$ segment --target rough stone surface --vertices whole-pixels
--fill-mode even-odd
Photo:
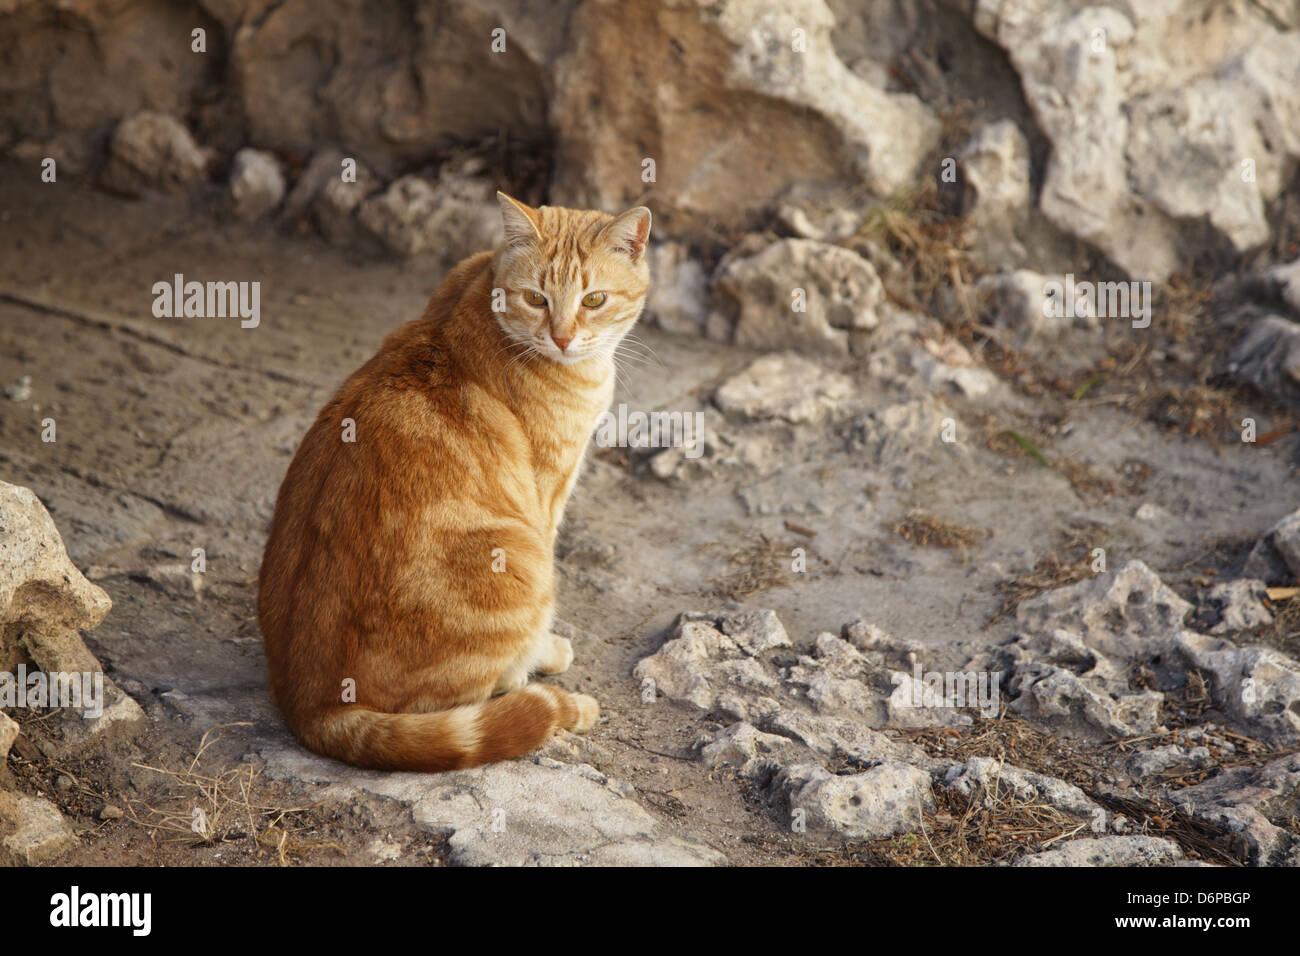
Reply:
[[[447,180],[435,185],[415,176],[406,176],[391,184],[386,191],[362,202],[357,213],[359,223],[393,252],[403,256],[412,256],[427,252],[437,252],[445,263],[452,264],[472,253],[493,247],[500,240],[501,228],[499,206],[488,198],[486,184],[457,180]]]
[[[803,764],[788,767],[774,782],[774,787],[783,794],[792,815],[804,810],[805,824],[810,831],[829,832],[856,839],[877,839],[920,829],[922,810],[932,811],[934,806],[930,775],[917,767],[902,763],[886,762],[859,774],[833,775],[820,766]]]
[[[252,222],[272,212],[284,197],[286,186],[279,162],[274,154],[261,150],[246,148],[236,153],[232,166],[229,187],[232,212],[237,218],[247,222]]]
[[[1228,358],[1228,370],[1237,377],[1255,386],[1265,393],[1293,403],[1300,403],[1300,324],[1277,315],[1270,315],[1255,321],[1235,347]]]
[[[439,776],[408,773],[370,773],[316,757],[296,748],[270,748],[262,753],[271,776],[309,781],[321,789],[322,800],[347,802],[363,791],[409,804],[413,821],[421,828],[448,836],[453,863],[464,865],[577,865],[696,866],[724,864],[725,856],[710,848],[661,833],[653,817],[611,780],[587,765],[572,765],[539,756],[540,763],[515,761]]]
[[[652,281],[645,308],[647,318],[666,331],[682,334],[703,335],[708,317],[708,277],[697,257],[692,256],[687,248],[676,242],[652,242],[649,252],[649,265]]]
[[[1258,865],[1269,865],[1273,856],[1286,851],[1298,841],[1268,819],[1273,812],[1292,806],[1300,781],[1300,754],[1291,754],[1271,761],[1263,766],[1231,768],[1199,784],[1171,793],[1170,799],[1184,811],[1240,836],[1244,840],[1252,862]]]
[[[976,233],[976,253],[987,266],[1009,267],[1027,260],[1025,245],[1017,235],[1017,227],[1027,216],[1031,199],[1029,147],[1024,134],[1014,121],[1004,119],[984,125],[964,148],[958,158],[964,187],[963,207]]]
[[[1300,146],[1295,117],[1300,107],[1300,34],[1280,31],[1265,11],[1239,17],[1226,6],[1206,15],[1198,3],[1171,2],[1125,12],[1111,7],[1082,8],[1066,0],[1027,4],[995,0],[977,0],[974,27],[1007,51],[1039,128],[1052,145],[1039,201],[1040,211],[1063,230],[1094,244],[1133,276],[1161,281],[1196,252],[1186,238],[1189,224],[1200,224],[1242,253],[1268,240],[1264,203],[1279,195]],[[1243,175],[1243,157],[1253,160],[1253,179]]]
[[[101,673],[102,669],[77,632],[97,627],[112,606],[107,593],[87,580],[68,558],[59,531],[37,496],[29,489],[0,482],[0,671],[13,672],[20,663],[33,664],[47,675]],[[90,718],[68,707],[54,719],[62,733],[64,748],[75,749],[109,730],[132,732],[143,728],[145,717],[137,704],[105,677],[102,715]]]
[[[1061,866],[1075,867],[1156,866],[1167,866],[1183,859],[1183,851],[1170,840],[1146,836],[1106,836],[1072,840],[1050,850],[1022,857],[1012,865],[1022,867]]]
[[[870,330],[878,324],[876,308],[883,298],[883,285],[870,262],[848,249],[804,239],[783,239],[751,256],[739,256],[720,264],[713,278],[713,289],[722,311],[735,316],[733,338],[736,345],[769,349],[794,348],[801,351],[847,353],[850,330]]]
[[[1185,631],[1178,638],[1177,646],[1190,665],[1212,675],[1215,702],[1234,718],[1251,722],[1271,737],[1293,740],[1300,736],[1300,663],[1268,647],[1239,647],[1228,640]]]
[[[0,790],[0,865],[36,865],[51,862],[77,844],[77,837],[56,806],[44,799]]]
[[[556,67],[556,93],[551,112],[558,122],[557,194],[560,204],[614,209],[628,205],[646,189],[644,159],[654,159],[659,209],[677,225],[753,223],[766,198],[796,185],[812,187],[859,181],[880,195],[903,186],[938,139],[939,126],[931,110],[910,94],[887,93],[850,70],[836,55],[835,18],[823,0],[729,0],[716,4],[631,4],[602,0],[580,5],[566,25],[573,41]],[[751,130],[763,130],[762,159],[757,163]],[[807,38],[804,53],[793,48],[795,29]],[[744,124],[719,123],[719,116],[746,116]],[[664,50],[672,50],[671,68],[664,69]]]
[[[212,155],[210,151],[200,148],[184,125],[172,116],[147,110],[132,115],[119,124],[109,143],[108,158],[102,176],[104,186],[123,193],[136,194],[144,191],[181,192],[205,180]]]
[[[1283,517],[1270,527],[1255,545],[1247,559],[1243,572],[1246,577],[1262,579],[1268,585],[1288,586],[1300,582],[1300,509]]]
[[[853,382],[845,376],[827,370],[813,362],[793,354],[778,354],[760,357],[741,373],[725,382],[716,392],[715,402],[724,413],[741,415],[754,419],[776,418],[792,423],[812,422],[839,403],[854,394]]]
[[[1193,607],[1166,585],[1141,561],[1131,560],[1117,570],[1098,573],[1093,577],[1070,586],[1056,589],[1021,603],[1016,618],[1022,627],[1038,630],[1060,628],[1078,632],[1087,646],[1108,655],[1123,659],[1171,647]]]

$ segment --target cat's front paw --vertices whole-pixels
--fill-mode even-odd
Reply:
[[[527,685],[529,680],[529,674],[527,670],[519,670],[511,669],[500,676],[494,688],[494,695],[504,694],[521,688]]]
[[[553,675],[565,672],[571,666],[574,656],[571,640],[554,634],[548,634],[551,644],[545,657],[540,660],[537,667],[538,672],[544,675]]]

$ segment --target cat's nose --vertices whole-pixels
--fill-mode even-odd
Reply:
[[[557,347],[563,352],[566,351],[568,345],[572,342],[573,338],[572,336],[562,337],[552,334],[552,338]]]

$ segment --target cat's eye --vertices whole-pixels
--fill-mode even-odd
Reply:
[[[524,293],[524,299],[530,305],[536,307],[544,307],[547,303],[546,296],[535,290],[526,290]]]
[[[607,298],[607,293],[603,292],[591,292],[584,296],[581,301],[582,305],[588,308],[596,308],[603,304]]]

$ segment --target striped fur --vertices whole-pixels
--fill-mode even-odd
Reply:
[[[422,318],[398,328],[324,407],[302,442],[281,486],[260,574],[259,611],[273,697],[302,743],[317,752],[372,769],[439,771],[473,766],[526,753],[559,729],[586,731],[600,716],[594,698],[527,681],[532,673],[562,673],[573,659],[569,641],[552,634],[555,536],[597,418],[611,403],[616,345],[640,314],[648,282],[645,248],[651,216],[642,206],[616,217],[591,211],[528,207],[500,196],[507,237],[501,247],[462,261],[432,297]],[[492,311],[494,288],[505,290],[505,312]],[[597,309],[582,305],[585,294],[608,293]],[[355,421],[355,442],[343,441],[345,419]],[[528,304],[529,292],[545,296],[545,307]]]

